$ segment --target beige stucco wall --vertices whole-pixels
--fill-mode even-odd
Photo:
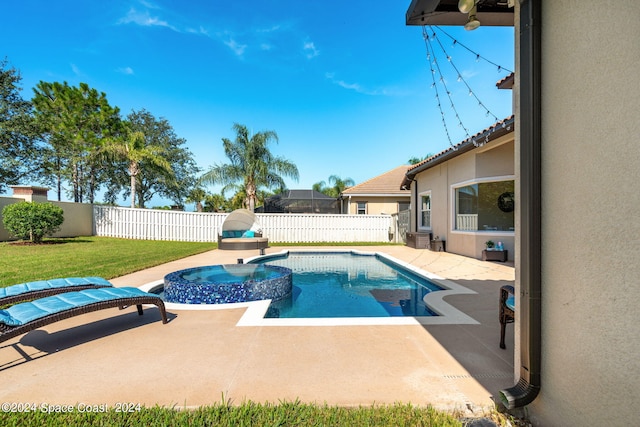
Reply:
[[[508,251],[510,260],[514,259],[515,248],[514,239],[514,233],[482,231],[478,232],[461,232],[453,230],[454,220],[454,204],[451,186],[478,179],[493,177],[514,177],[514,134],[512,133],[495,140],[484,146],[468,152],[418,174],[415,181],[412,185],[412,198],[414,193],[413,186],[417,186],[418,198],[422,192],[431,191],[432,204],[431,211],[432,234],[446,240],[446,251],[481,259],[486,240],[501,241]],[[419,231],[427,231],[418,227],[414,212],[412,222],[416,224],[413,229]],[[413,201],[411,206],[418,206]]]
[[[639,304],[640,298],[640,236],[638,176],[640,169],[640,151],[638,141],[640,129],[638,69],[640,64],[640,4],[637,0],[609,2],[591,1],[573,2],[543,1],[542,34],[542,293],[542,345],[541,392],[529,409],[531,420],[539,426],[638,425],[640,372]]]
[[[76,203],[65,202],[49,201],[53,204],[61,207],[64,212],[64,221],[59,231],[52,236],[56,237],[67,237],[88,236],[93,235],[93,205]],[[0,197],[0,241],[5,241],[13,239],[7,232],[2,225],[2,209],[9,204],[20,202],[23,198],[11,197]]]
[[[402,197],[404,196],[383,196],[379,197],[375,196],[355,196],[347,197],[346,202],[348,214],[357,214],[357,202],[367,202],[367,214],[373,215],[384,214],[393,214],[398,212],[398,202],[404,201],[408,203],[410,199],[409,195]]]

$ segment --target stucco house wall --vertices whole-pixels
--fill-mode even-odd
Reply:
[[[398,202],[409,202],[409,196],[373,196],[350,196],[347,201],[347,214],[357,214],[357,202],[367,202],[367,214],[373,215],[384,214],[392,214],[398,212]]]
[[[638,187],[640,118],[638,111],[640,85],[636,84],[640,57],[640,1],[629,0],[607,3],[594,1],[572,2],[543,1],[541,26],[542,38],[542,130],[542,334],[541,387],[539,395],[529,407],[529,416],[536,426],[622,425],[638,425],[638,389],[640,374],[640,351],[638,303],[640,299],[640,223],[637,219],[640,202]]]
[[[412,206],[418,206],[420,195],[426,192],[431,192],[431,230],[420,227],[419,212],[417,208],[413,213],[413,231],[431,231],[434,237],[438,237],[446,241],[446,251],[454,253],[481,259],[486,240],[501,241],[508,252],[510,261],[514,259],[515,247],[514,243],[515,237],[514,232],[492,231],[455,231],[455,188],[461,184],[494,179],[492,178],[514,179],[514,133],[511,132],[483,146],[472,150],[417,174],[413,185],[418,189],[412,189]]]

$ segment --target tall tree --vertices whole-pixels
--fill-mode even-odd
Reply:
[[[352,178],[345,178],[343,179],[336,175],[331,175],[328,179],[330,187],[326,185],[325,181],[321,181],[313,184],[312,189],[320,192],[326,195],[333,197],[339,197],[342,192],[347,188],[356,184]]]
[[[117,158],[126,162],[130,183],[130,202],[131,208],[135,208],[136,190],[137,179],[141,172],[141,163],[145,162],[159,167],[171,174],[171,166],[164,156],[165,152],[161,147],[151,145],[149,146],[145,145],[145,136],[141,131],[131,132],[124,138],[115,141],[106,147],[106,151],[114,154]]]
[[[177,136],[169,122],[163,118],[157,118],[145,109],[138,111],[132,111],[127,117],[127,127],[131,133],[140,132],[143,136],[143,141],[139,141],[147,151],[153,151],[155,155],[139,159],[138,166],[140,172],[136,175],[135,192],[138,207],[143,208],[155,195],[172,200],[175,205],[182,206],[189,192],[195,185],[196,177],[200,172],[190,151],[185,147],[186,140]],[[130,179],[124,179],[122,171],[128,168],[128,164],[121,164],[117,173],[111,173],[108,178],[108,190],[105,195],[105,200],[114,204],[121,193],[126,197],[127,191],[131,188]],[[166,163],[157,160],[164,159]]]
[[[188,203],[195,203],[196,212],[203,212],[203,200],[205,200],[207,196],[206,192],[202,188],[196,187],[191,190],[188,195],[185,201]]]
[[[42,147],[39,143],[39,134],[33,120],[33,107],[31,103],[23,99],[20,94],[21,88],[20,83],[22,79],[18,70],[9,66],[9,62],[5,59],[0,61],[0,192],[6,191],[8,185],[27,184],[31,179],[40,179],[42,170]]]
[[[229,203],[222,194],[209,194],[205,196],[205,202],[203,210],[207,212],[223,212],[226,210]]]
[[[71,182],[73,201],[82,203],[87,195],[89,203],[94,203],[95,194],[101,185],[101,175],[104,171],[101,154],[104,145],[112,139],[120,136],[122,126],[118,108],[109,105],[105,93],[89,87],[86,83],[80,83],[79,87],[69,86],[67,82],[61,83],[51,83],[40,81],[34,90],[35,95],[32,101],[35,107],[36,117],[39,126],[46,133],[51,149],[51,155],[48,164],[56,169],[48,171],[58,176],[59,184],[63,179]],[[58,200],[62,188],[58,185]]]
[[[200,178],[203,183],[224,185],[222,193],[231,188],[242,188],[245,193],[245,206],[253,212],[255,208],[259,188],[264,186],[268,189],[285,187],[283,176],[299,180],[299,173],[296,165],[282,157],[274,156],[270,151],[268,146],[273,141],[278,142],[278,137],[275,131],[263,131],[251,135],[246,126],[237,123],[232,126],[236,133],[236,139],[232,141],[226,138],[222,138],[225,154],[231,162],[227,164],[216,164]]]

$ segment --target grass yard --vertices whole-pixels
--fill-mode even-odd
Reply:
[[[41,411],[26,413],[0,413],[0,423],[5,426],[125,426],[244,426],[249,427],[272,426],[312,427],[319,426],[368,426],[393,427],[410,426],[433,426],[444,427],[465,425],[453,416],[429,407],[421,408],[408,405],[377,406],[353,408],[345,408],[306,404],[298,402],[280,403],[275,405],[247,402],[240,405],[231,405],[221,404],[190,410],[179,410],[159,407],[135,409],[128,413],[118,412],[112,409],[102,413],[99,407],[95,408],[96,412],[48,413]]]
[[[134,240],[92,236],[58,239],[45,239],[45,244],[39,245],[24,244],[20,242],[0,242],[0,287],[37,280],[43,280],[64,277],[97,276],[109,279],[140,270],[217,248],[217,243]]]

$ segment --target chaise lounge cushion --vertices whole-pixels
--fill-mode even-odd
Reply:
[[[28,282],[11,286],[0,288],[0,299],[7,297],[15,296],[31,292],[72,287],[77,286],[83,286],[92,285],[109,287],[113,285],[104,278],[98,277],[76,277],[72,278],[64,278],[41,281]]]
[[[157,295],[149,294],[136,288],[98,288],[62,294],[43,298],[30,302],[21,303],[0,311],[0,322],[10,326],[20,326],[42,317],[74,308],[85,306],[94,303],[132,297]]]
[[[244,230],[224,230],[222,233],[222,238],[238,238],[243,237]]]
[[[513,311],[515,311],[515,295],[511,294],[508,297],[505,302],[505,306]]]

